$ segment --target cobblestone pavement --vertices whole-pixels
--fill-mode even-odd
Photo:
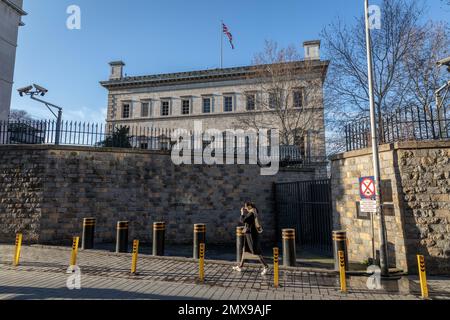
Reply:
[[[12,267],[13,246],[0,245],[0,299],[189,299],[271,300],[284,299],[304,300],[410,300],[419,299],[420,292],[416,277],[404,277],[399,280],[383,281],[383,290],[369,290],[366,285],[367,277],[349,277],[348,282],[349,292],[344,294],[339,291],[338,277],[332,272],[316,269],[306,269],[294,268],[280,270],[280,288],[273,288],[273,272],[264,277],[260,275],[260,267],[250,264],[241,274],[231,271],[232,263],[220,261],[206,261],[205,266],[206,279],[204,283],[198,283],[198,264],[195,260],[186,258],[158,258],[146,255],[139,255],[137,275],[130,275],[131,254],[118,254],[102,251],[79,251],[77,262],[82,271],[81,290],[70,290],[65,286],[69,275],[66,272],[70,258],[70,248],[34,246],[24,246],[22,250],[20,267]],[[450,299],[450,278],[430,278],[430,296],[435,299]]]

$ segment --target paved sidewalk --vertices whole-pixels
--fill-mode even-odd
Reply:
[[[273,288],[273,273],[269,272],[267,276],[260,276],[260,267],[251,264],[241,274],[231,271],[232,263],[220,261],[206,261],[205,270],[206,278],[204,284],[198,283],[198,265],[195,260],[186,258],[158,258],[146,255],[139,255],[137,275],[130,275],[131,254],[118,254],[102,251],[79,251],[78,264],[82,271],[81,290],[68,290],[65,284],[69,276],[66,272],[70,257],[70,248],[33,246],[22,247],[21,264],[17,268],[11,265],[14,246],[0,245],[0,299],[189,299],[274,300],[312,300],[394,300],[403,299],[412,300],[420,298],[420,289],[414,277],[383,281],[383,290],[369,290],[366,285],[367,277],[349,277],[348,282],[349,292],[343,295],[339,290],[338,277],[332,272],[324,270],[295,268],[280,271],[280,288]],[[430,287],[431,297],[437,299],[450,299],[450,278],[430,278]]]

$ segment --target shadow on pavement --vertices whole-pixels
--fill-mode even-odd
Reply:
[[[83,300],[87,299],[92,300],[99,299],[114,300],[118,299],[123,300],[131,299],[148,300],[205,300],[200,298],[187,297],[169,296],[150,294],[139,293],[110,289],[83,288],[80,290],[70,290],[66,288],[47,288],[25,287],[0,286],[0,292],[3,294],[13,294],[18,295],[10,300],[38,300],[55,299],[59,300],[64,299],[79,300]]]

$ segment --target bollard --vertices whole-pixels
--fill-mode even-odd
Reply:
[[[244,227],[237,227],[236,230],[236,260],[239,264],[242,260],[242,257],[244,249],[244,238],[245,236],[244,231]]]
[[[79,244],[79,237],[74,237],[73,239],[72,250],[71,255],[70,266],[76,266],[77,262],[77,256]]]
[[[128,252],[128,221],[118,221],[117,224],[116,246],[116,253],[124,253]]]
[[[20,256],[22,241],[23,236],[22,233],[18,233],[16,236],[15,248],[15,252],[14,256],[13,263],[14,266],[18,266],[20,261]]]
[[[339,231],[333,231],[332,237],[333,241],[333,245],[335,264],[335,271],[340,271],[339,251],[344,251],[345,267],[347,272],[349,264],[348,261],[347,240],[346,231],[341,230]]]
[[[347,292],[346,275],[346,273],[345,256],[344,251],[338,251],[339,265],[340,280],[341,292],[343,292],[343,293]]]
[[[131,272],[132,274],[136,274],[137,266],[138,255],[139,245],[139,240],[134,240],[133,243],[133,248],[132,261]]]
[[[427,282],[426,271],[425,263],[425,259],[423,255],[419,255],[417,256],[418,262],[419,274],[422,297],[423,299],[427,299],[429,298],[429,294]]]
[[[273,257],[274,283],[274,287],[277,288],[279,287],[279,250],[278,248],[274,248],[273,251],[274,259]]]
[[[199,248],[199,278],[201,282],[204,282],[204,263],[205,249],[205,245],[204,243],[200,243]]]
[[[152,252],[153,256],[164,256],[165,240],[165,222],[155,222],[153,225],[153,248]]]
[[[201,243],[205,243],[206,235],[206,225],[204,224],[195,224],[194,227],[194,233],[193,252],[193,258],[195,259],[199,259],[199,251],[200,245]]]
[[[283,245],[283,265],[286,266],[290,266],[295,267],[296,265],[296,256],[295,235],[295,229],[283,229],[282,231]]]
[[[89,249],[93,249],[94,247],[94,236],[96,220],[95,218],[84,218],[83,221],[82,243],[81,248],[84,250]]]

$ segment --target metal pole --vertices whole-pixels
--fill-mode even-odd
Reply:
[[[220,30],[221,46],[221,53],[220,64],[220,68],[223,69],[223,21],[221,21]]]
[[[369,4],[368,0],[365,0],[365,17],[366,39],[368,70],[369,91],[370,109],[370,116],[372,140],[373,162],[376,189],[377,212],[379,219],[380,256],[380,266],[382,275],[389,275],[387,248],[384,216],[383,212],[381,188],[380,167],[379,160],[378,137],[378,132],[376,126],[376,118],[373,85],[373,67],[370,32],[369,27]]]
[[[59,145],[60,143],[61,130],[62,114],[62,110],[60,109],[59,108],[58,113],[56,127],[55,145]]]

